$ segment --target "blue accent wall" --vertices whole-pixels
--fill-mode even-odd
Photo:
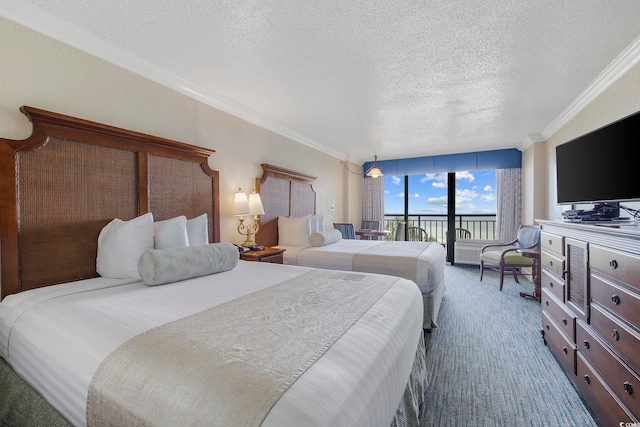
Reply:
[[[496,150],[477,152],[412,158],[391,160],[377,161],[377,165],[385,175],[396,175],[400,176],[409,175],[435,173],[443,173],[472,170],[501,169],[521,168],[522,162],[522,154],[520,150],[516,149],[505,149],[501,150]],[[364,174],[372,167],[373,162],[366,162],[364,165]]]

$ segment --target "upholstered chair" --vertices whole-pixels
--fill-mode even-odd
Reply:
[[[361,224],[361,229],[364,230],[379,230],[380,222],[378,221],[363,220]]]
[[[396,226],[395,234],[394,239],[396,241],[404,241],[404,235],[406,222],[398,222]]]
[[[340,231],[343,239],[355,239],[355,228],[353,224],[351,223],[333,223],[334,228]]]
[[[498,267],[500,274],[500,282],[499,289],[502,291],[505,271],[511,271],[515,281],[519,284],[517,274],[523,274],[520,268],[527,267],[531,267],[533,273],[534,268],[534,258],[526,257],[519,253],[518,250],[523,249],[540,249],[540,230],[538,226],[530,225],[521,225],[518,230],[517,238],[510,242],[486,245],[481,250],[481,274],[480,279],[482,281],[485,265],[490,266]]]

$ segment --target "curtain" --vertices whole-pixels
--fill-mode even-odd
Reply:
[[[521,223],[521,168],[513,168],[511,169],[496,169],[496,176],[496,239],[503,242],[515,240],[517,234],[517,230]]]
[[[384,178],[377,178],[365,177],[364,180],[363,191],[362,220],[371,221],[379,221],[380,227],[383,230],[384,218]]]

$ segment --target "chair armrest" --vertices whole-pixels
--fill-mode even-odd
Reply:
[[[513,240],[515,241],[505,243],[501,243],[484,245],[481,249],[481,253],[483,253],[486,249],[490,248],[501,247],[514,246],[517,241],[518,240]]]
[[[514,247],[512,248],[508,248],[502,251],[500,257],[503,258],[507,253],[511,252],[515,252],[524,248],[518,248]]]

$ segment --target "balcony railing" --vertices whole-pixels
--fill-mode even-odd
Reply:
[[[455,215],[456,228],[468,229],[471,234],[471,239],[480,239],[491,240],[495,239],[496,225],[496,214],[476,214],[472,215]],[[408,217],[408,227],[421,227],[427,232],[428,240],[444,244],[446,243],[447,220],[446,215],[411,214]],[[397,223],[404,221],[404,214],[385,214],[383,229],[391,231],[391,234],[386,238],[393,240]]]

